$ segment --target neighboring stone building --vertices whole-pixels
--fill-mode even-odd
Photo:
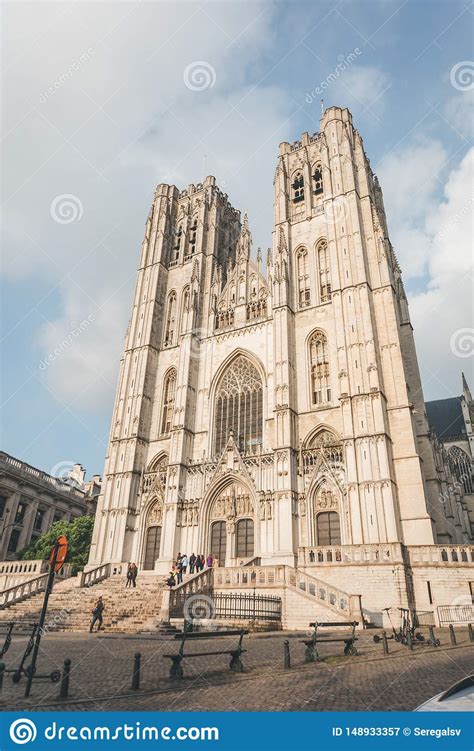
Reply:
[[[426,408],[429,425],[433,434],[433,443],[438,454],[443,454],[440,463],[449,468],[447,480],[453,485],[453,491],[464,497],[468,510],[471,525],[471,529],[474,534],[474,433],[473,429],[474,413],[474,402],[464,374],[462,374],[462,382],[463,392],[461,396],[427,402]]]
[[[463,494],[448,489],[430,436],[407,301],[397,261],[389,239],[381,191],[348,110],[331,106],[322,116],[320,133],[303,135],[300,141],[281,144],[274,181],[274,232],[265,270],[260,249],[252,260],[250,226],[230,204],[212,176],[183,190],[161,183],[155,192],[143,242],[135,298],[120,371],[101,496],[98,505],[89,566],[135,560],[141,569],[166,572],[179,551],[214,554],[232,582],[232,568],[252,562],[261,566],[258,582],[275,582],[275,567],[313,574],[351,593],[362,593],[368,618],[385,604],[415,602],[426,607],[469,589],[464,567],[473,559],[470,548],[449,548],[469,541],[470,527]]]
[[[79,516],[95,513],[96,501],[91,492],[67,483],[9,455],[0,451],[0,561],[16,560],[19,551],[50,528],[53,523],[63,519],[70,521]],[[96,497],[100,489],[96,482]]]

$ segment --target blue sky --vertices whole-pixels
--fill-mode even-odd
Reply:
[[[11,3],[3,6],[7,35],[4,43],[2,339],[3,353],[2,410],[2,449],[47,471],[80,460],[90,474],[102,472],[121,350],[128,319],[143,230],[155,184],[172,181],[182,187],[213,173],[236,207],[248,210],[255,245],[269,246],[272,228],[272,180],[279,143],[319,129],[320,101],[314,90],[324,88],[324,103],[349,107],[384,192],[390,232],[408,291],[426,398],[443,398],[459,392],[461,369],[474,386],[472,370],[472,173],[473,51],[472,46],[473,6],[466,2],[399,2],[387,2],[55,3]],[[203,61],[212,85],[193,90],[185,84],[185,69]],[[344,70],[336,68],[351,56]]]

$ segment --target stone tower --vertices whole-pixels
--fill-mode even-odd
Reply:
[[[457,497],[440,504],[441,472],[432,449],[407,302],[396,257],[389,239],[381,191],[348,110],[334,107],[325,110],[318,133],[281,145],[274,181],[274,231],[265,271],[260,248],[252,259],[252,240],[247,217],[243,220],[211,178],[180,192],[175,186],[158,185],[148,217],[132,313],[122,360],[107,457],[89,564],[135,560],[141,568],[165,572],[179,551],[213,554],[230,567],[257,559],[262,564],[295,565],[299,550],[305,546],[358,545],[398,543],[409,547],[463,541],[468,531],[467,513]]]

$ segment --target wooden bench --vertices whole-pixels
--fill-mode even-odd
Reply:
[[[178,652],[174,654],[168,654],[162,655],[166,658],[170,658],[172,662],[170,669],[170,678],[175,679],[179,679],[183,678],[182,660],[191,658],[227,654],[231,656],[229,667],[234,672],[243,672],[243,665],[240,658],[242,653],[248,651],[242,647],[242,643],[244,635],[248,634],[248,630],[230,630],[193,632],[185,628],[183,632],[175,635],[174,640],[179,639],[181,642]],[[225,637],[238,636],[239,638],[237,646],[233,649],[225,649],[213,651],[197,652],[190,652],[185,653],[185,644],[191,640],[213,639]]]
[[[315,628],[310,639],[300,641],[306,646],[305,657],[305,662],[314,662],[319,659],[317,648],[317,643],[343,642],[345,646],[343,651],[345,655],[357,655],[357,650],[354,643],[357,639],[355,635],[355,629],[359,622],[352,621],[350,622],[313,622],[308,625]],[[344,628],[346,633],[339,632],[322,634],[319,630],[325,628]]]

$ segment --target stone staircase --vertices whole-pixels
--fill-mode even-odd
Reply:
[[[91,612],[100,595],[105,603],[104,620],[104,627],[107,632],[129,633],[162,631],[167,629],[160,622],[160,612],[163,588],[163,578],[154,576],[138,576],[136,588],[125,588],[125,581],[123,577],[110,577],[90,587],[82,588],[78,587],[78,577],[73,577],[63,581],[57,581],[50,596],[45,631],[73,631],[84,632],[88,630],[92,616]],[[0,624],[11,621],[20,622],[38,622],[44,595],[40,593],[0,611]]]

